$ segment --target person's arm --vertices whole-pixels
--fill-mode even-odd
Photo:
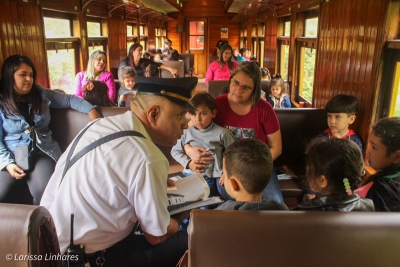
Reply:
[[[214,74],[213,63],[214,62],[210,63],[207,69],[205,80],[205,84],[208,85],[208,81],[213,80],[214,80]]]
[[[282,152],[282,146],[281,131],[279,130],[274,133],[267,135],[266,134],[267,144],[270,149],[272,157],[272,160],[275,160]]]
[[[207,165],[211,163],[214,159],[212,156],[212,152],[206,150],[206,148],[198,147],[193,147],[189,144],[185,144],[184,146],[184,150],[191,160],[189,163],[189,167],[194,171],[202,173],[203,172],[207,169]]]
[[[166,64],[162,64],[161,63],[160,68],[163,69],[170,71],[171,73],[174,77],[178,77],[179,75],[178,70],[169,66],[165,65]]]
[[[85,72],[80,72],[76,75],[75,82],[75,95],[79,97],[83,98],[83,94],[81,90],[82,88],[82,80],[83,82]]]
[[[109,99],[112,101],[114,101],[116,96],[116,90],[114,78],[112,74],[112,73],[107,71],[102,74],[105,76],[103,81],[105,82],[109,90],[108,91]]]
[[[60,93],[50,89],[46,89],[40,86],[45,98],[49,99],[51,101],[50,108],[71,108],[76,110],[82,113],[88,114],[90,120],[91,120],[103,117],[96,111],[95,107],[85,100],[74,95],[64,94],[65,93]]]
[[[286,107],[284,108],[291,108],[291,103],[290,99],[286,94],[284,97],[285,102],[284,106]]]
[[[147,241],[152,245],[157,245],[163,242],[170,237],[178,232],[180,224],[182,223],[184,219],[189,217],[190,215],[190,211],[186,211],[172,216],[170,220],[170,222],[167,228],[167,233],[162,236],[154,236],[144,232],[144,235]]]
[[[187,130],[185,130],[183,135],[182,135],[181,139],[178,140],[176,145],[172,147],[171,151],[171,155],[177,162],[183,166],[183,168],[189,168],[188,164],[192,160],[185,154],[183,146],[185,143]]]

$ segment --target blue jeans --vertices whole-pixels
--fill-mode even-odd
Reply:
[[[275,168],[272,168],[272,172],[270,180],[266,188],[263,190],[262,195],[262,199],[273,199],[278,202],[284,204],[283,197],[280,188],[278,179]],[[225,201],[228,200],[234,200],[226,191],[224,187],[219,184],[219,182],[220,178],[218,178],[217,184],[218,190],[221,196],[221,199]]]

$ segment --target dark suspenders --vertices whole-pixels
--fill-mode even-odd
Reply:
[[[126,136],[133,136],[145,138],[142,134],[136,131],[123,131],[111,134],[103,137],[99,139],[85,147],[80,151],[71,159],[71,157],[80,139],[90,126],[91,126],[97,121],[94,121],[82,130],[79,134],[75,139],[74,142],[69,150],[64,169],[60,183],[59,187],[60,186],[63,180],[66,173],[72,165],[88,152],[101,145],[114,139]]]

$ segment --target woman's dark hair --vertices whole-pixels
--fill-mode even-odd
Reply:
[[[308,177],[312,179],[322,175],[326,177],[328,181],[328,188],[332,195],[344,194],[346,193],[343,179],[347,178],[350,184],[352,190],[356,190],[361,182],[364,171],[364,163],[361,151],[357,144],[347,139],[329,138],[321,137],[311,141],[307,148],[306,155],[306,162],[308,173]]]
[[[87,90],[83,92],[83,98],[87,101],[93,105],[102,106],[114,106],[114,103],[109,99],[108,92],[108,87],[104,82],[95,80],[88,81],[94,84],[92,90]]]
[[[145,58],[150,59],[151,58],[151,54],[148,52],[144,52],[142,57]]]
[[[258,103],[261,97],[261,73],[260,69],[256,63],[249,61],[248,62],[244,62],[240,63],[238,67],[234,70],[229,79],[229,85],[231,84],[231,80],[234,76],[240,72],[241,72],[247,75],[253,80],[254,86],[252,93],[253,100],[252,101],[252,108]]]
[[[231,73],[234,69],[234,64],[232,59],[233,51],[232,47],[228,44],[224,44],[220,49],[220,54],[218,56],[218,61],[220,65],[221,69],[223,69],[225,65],[225,63],[227,63],[230,71]],[[231,56],[227,62],[223,62],[225,61],[223,59],[223,54],[226,50],[230,50],[231,52]]]
[[[143,50],[143,46],[139,43],[135,43],[130,46],[128,54],[126,58],[126,62],[129,63],[129,66],[134,67],[133,51],[134,51],[139,47],[141,47]]]
[[[167,60],[170,61],[179,61],[179,54],[177,50],[173,49],[169,49],[168,52]]]
[[[42,97],[39,87],[36,83],[37,72],[35,67],[32,61],[28,57],[20,55],[13,55],[8,57],[3,64],[2,70],[0,92],[1,101],[3,106],[7,113],[20,114],[17,103],[20,101],[25,101],[31,104],[34,112],[39,114],[45,109],[46,105]],[[21,64],[25,64],[32,68],[33,76],[33,82],[32,87],[29,93],[25,95],[21,96],[17,94],[14,88],[15,82],[14,78],[14,74],[18,68]]]
[[[219,49],[223,48],[221,47],[225,45],[228,44],[228,41],[224,40],[218,40],[217,44],[216,45],[217,48]]]

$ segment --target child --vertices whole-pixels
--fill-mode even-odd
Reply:
[[[121,78],[120,82],[121,86],[118,91],[118,107],[128,107],[130,106],[129,95],[131,94],[135,94],[137,90],[133,90],[135,83],[136,72],[135,71],[132,67],[127,66],[122,68],[121,73]]]
[[[374,202],[376,212],[377,211],[400,211],[400,118],[398,117],[380,119],[372,128],[372,130],[369,136],[369,146],[367,150],[367,157],[370,166],[377,170],[376,174],[371,176],[365,181],[363,186],[355,191],[360,195],[370,199]]]
[[[216,209],[220,210],[288,210],[287,206],[279,203],[272,199],[266,200],[262,200],[262,193],[269,182],[272,170],[273,164],[271,153],[269,147],[262,141],[250,138],[236,141],[227,148],[224,153],[223,164],[223,173],[221,179],[224,179],[224,186],[227,192],[236,201],[230,200],[225,202]]]
[[[189,144],[193,146],[198,146],[207,148],[212,152],[215,159],[208,167],[203,174],[204,177],[210,188],[210,196],[218,196],[217,184],[222,173],[222,153],[229,145],[235,141],[231,131],[215,124],[212,120],[216,115],[216,104],[214,98],[208,93],[197,93],[190,101],[191,105],[196,109],[191,115],[191,120],[192,124],[189,128],[185,130],[181,138],[172,149],[171,152],[172,157],[184,167],[184,172],[187,176],[196,171],[194,162],[184,153],[184,145]]]
[[[261,71],[261,77],[262,75],[261,79],[264,80],[271,80],[271,78],[270,71],[266,68],[262,68],[260,69]]]
[[[269,96],[268,97],[268,102],[275,108],[290,108],[291,106],[291,102],[287,94],[285,89],[284,82],[279,73],[272,77],[272,78],[270,82],[270,86],[271,92]]]
[[[82,94],[84,99],[93,105],[102,106],[115,106],[115,105],[109,98],[108,93],[109,87],[108,89],[107,84],[101,81],[94,80],[90,80],[86,85],[82,86],[81,91],[82,89]]]
[[[374,211],[374,207],[373,202],[369,199],[361,198],[352,191],[357,188],[360,183],[364,170],[364,164],[361,151],[355,143],[346,139],[330,138],[332,139],[320,138],[315,138],[309,145],[306,153],[307,155],[306,159],[307,179],[311,189],[318,193],[316,197],[301,203],[294,208],[294,210],[310,210],[333,211]]]
[[[362,152],[363,148],[363,143],[361,139],[353,130],[349,129],[349,126],[354,123],[358,109],[358,101],[354,96],[348,95],[339,94],[332,98],[326,105],[325,109],[327,112],[327,123],[329,127],[326,131],[319,136],[325,136],[331,138],[335,138],[348,139],[356,143],[360,148]]]

